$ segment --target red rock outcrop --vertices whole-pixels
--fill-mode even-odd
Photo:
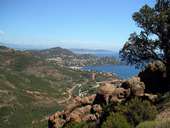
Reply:
[[[132,78],[122,83],[122,87],[126,89],[129,89],[130,93],[129,92],[130,95],[139,96],[143,96],[144,95],[145,85],[143,82],[142,83],[139,77],[132,77]]]
[[[78,97],[78,96],[71,100],[69,104],[67,105],[66,106],[65,110],[61,112],[58,112],[54,114],[49,117],[49,128],[57,128],[61,127],[65,124],[69,122],[73,122],[90,121],[95,121],[97,122],[100,118],[102,114],[103,110],[102,106],[111,103],[117,103],[127,99],[128,97],[135,96],[142,97],[146,97],[152,101],[154,102],[157,97],[156,95],[152,95],[147,93],[144,93],[145,86],[143,82],[141,82],[139,77],[132,77],[132,78],[126,81],[122,82],[122,86],[120,87],[113,86],[113,84],[107,83],[102,83],[97,92],[98,93],[90,96],[82,97],[84,98]]]

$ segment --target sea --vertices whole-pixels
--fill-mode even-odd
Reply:
[[[123,79],[128,79],[132,77],[133,76],[139,75],[138,74],[140,70],[140,69],[135,68],[135,66],[131,66],[123,64],[108,64],[106,65],[90,66],[86,66],[82,68],[82,70],[91,71],[102,72],[106,73],[105,72],[113,73],[112,74],[117,76],[118,78]],[[108,56],[113,56],[115,58],[119,59],[119,56],[117,52],[117,54],[115,53],[98,53],[95,55],[99,57]]]
[[[103,72],[105,73],[107,72],[112,73],[112,74],[117,76],[118,78],[123,79],[128,79],[132,77],[133,76],[134,76],[138,75],[139,71],[139,69],[137,69],[133,66],[131,66],[120,64],[107,64],[107,65],[91,66],[86,66],[82,68],[82,70],[89,71]]]

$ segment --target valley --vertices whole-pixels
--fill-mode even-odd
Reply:
[[[1,121],[0,127],[7,128],[11,127],[24,128],[36,127],[37,128],[47,127],[47,117],[51,114],[58,110],[62,110],[62,106],[73,97],[77,95],[84,96],[95,92],[96,81],[92,79],[92,73],[87,71],[75,70],[69,68],[69,66],[64,65],[57,63],[52,62],[47,60],[47,55],[42,56],[37,53],[32,52],[28,51],[20,51],[5,47],[6,46],[0,46],[0,100],[0,123]],[[103,74],[96,73],[96,79],[99,81],[106,80],[111,77]],[[61,56],[67,56],[63,52]],[[55,56],[58,56],[58,53],[55,53]]]

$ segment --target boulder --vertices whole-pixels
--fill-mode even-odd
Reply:
[[[115,88],[112,84],[104,83],[106,84],[103,83],[99,88],[99,89],[95,98],[94,103],[95,104],[101,104],[99,105],[108,104],[109,103],[109,99],[112,95],[115,90],[116,86]]]
[[[115,87],[111,84],[107,83],[103,83],[99,88],[98,93],[103,94],[111,95],[114,91],[116,87]]]
[[[74,122],[80,123],[81,121],[80,113],[76,112],[72,112],[74,113],[71,113],[69,117],[69,121]]]
[[[114,93],[113,91],[112,96],[116,96],[118,99],[122,99],[126,98],[127,93],[128,95],[128,90],[121,87],[117,88],[115,88]]]
[[[65,106],[65,111],[68,113],[72,112],[75,108],[80,107],[82,105],[78,102],[73,101],[69,103],[70,104]]]
[[[94,93],[93,95],[87,96],[86,96],[82,98],[78,96],[76,96],[72,102],[72,103],[76,104],[74,103],[81,105],[85,105],[92,104],[96,96]]]
[[[51,128],[58,128],[62,126],[66,123],[66,120],[65,120],[59,117],[61,116],[65,113],[63,113],[58,112],[54,114],[49,117],[48,122],[48,127]]]
[[[100,105],[104,104],[121,102],[123,100],[127,97],[128,94],[129,96],[129,90],[121,87],[117,87],[111,84],[107,83],[106,83],[104,84],[103,84],[100,86],[95,99],[94,102],[94,104],[100,104]]]
[[[85,116],[88,112],[89,114],[92,107],[91,105],[88,105],[86,106],[74,109],[70,114],[70,116],[68,117],[70,121],[75,122],[81,122],[83,117],[84,117],[84,114]]]
[[[169,90],[167,89],[170,88],[169,84],[168,86],[166,80],[166,67],[164,63],[160,61],[155,61],[151,63],[146,66],[145,69],[140,72],[138,76],[140,77],[141,81],[143,81],[145,83],[146,87],[146,91],[150,93],[164,92]]]
[[[85,115],[82,119],[82,121],[96,121],[97,119],[97,117],[93,114],[89,114]]]
[[[158,100],[158,95],[151,94],[147,93],[145,93],[144,97],[146,97],[148,101],[149,100],[152,102],[156,102],[157,98]]]
[[[123,87],[125,89],[130,90],[129,94],[127,90],[127,93],[128,95],[141,96],[143,96],[144,95],[145,85],[143,82],[141,82],[139,77],[132,77],[132,78],[122,83],[121,87]]]

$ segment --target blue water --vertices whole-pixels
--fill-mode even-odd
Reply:
[[[103,72],[107,72],[115,74],[117,76],[122,79],[127,79],[138,74],[139,72],[140,71],[133,66],[121,65],[112,65],[110,64],[108,65],[92,66],[87,66],[82,68],[83,70],[92,71]]]

